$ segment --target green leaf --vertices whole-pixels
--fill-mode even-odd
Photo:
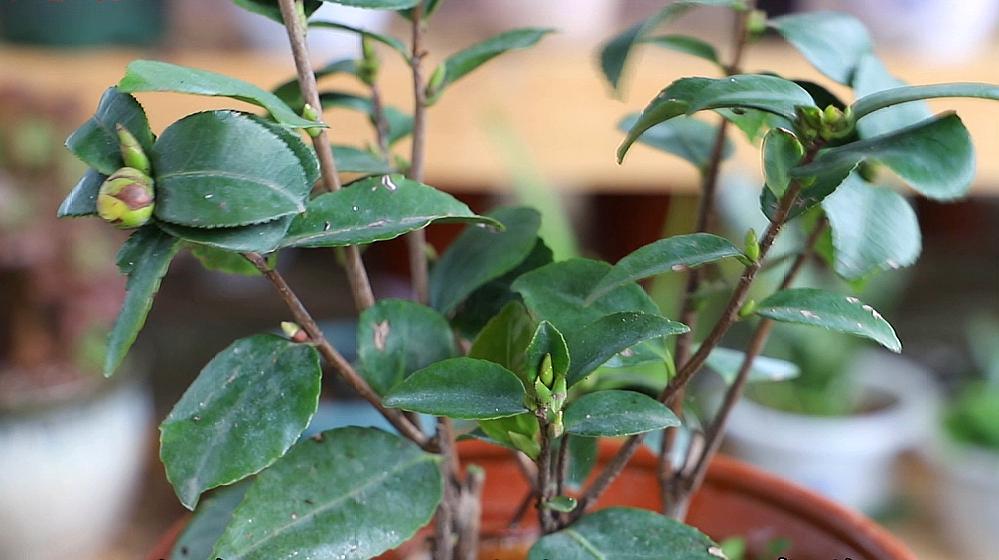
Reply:
[[[253,116],[254,122],[261,124],[281,140],[295,155],[299,160],[301,168],[305,175],[305,182],[310,185],[315,185],[320,178],[320,172],[318,160],[314,149],[303,141],[300,131],[289,129],[269,120]]]
[[[542,320],[536,329],[526,350],[525,375],[520,377],[524,384],[533,383],[537,377],[546,354],[551,356],[552,367],[555,378],[563,376],[568,372],[570,364],[569,350],[563,334],[549,322]]]
[[[370,151],[349,146],[333,146],[332,149],[334,159],[337,167],[337,171],[343,173],[357,173],[377,175],[384,175],[392,172],[390,165],[378,155]]]
[[[410,57],[409,49],[403,42],[396,38],[362,29],[357,27],[335,22],[327,21],[313,21],[308,24],[313,28],[322,28],[345,31],[355,33],[381,43],[388,46],[402,55],[403,59],[408,61]]]
[[[571,486],[579,488],[587,480],[593,468],[597,463],[599,438],[575,437],[566,435],[569,447],[568,451],[569,461],[566,477],[566,482]]]
[[[527,560],[632,560],[648,558],[676,560],[718,560],[722,558],[720,548],[707,537],[694,528],[651,511],[631,508],[614,507],[597,511],[583,517],[576,523],[565,529],[542,537],[530,550]]]
[[[805,149],[793,132],[780,128],[770,129],[764,140],[763,151],[765,182],[767,187],[778,198],[783,196],[792,180],[790,170],[801,162],[805,153]]]
[[[666,405],[644,394],[631,391],[608,390],[586,394],[569,406],[564,415],[566,433],[588,437],[612,437],[633,435],[680,425],[680,421]]]
[[[771,113],[793,121],[795,117],[795,108],[801,106],[814,106],[814,101],[808,92],[792,81],[771,75],[751,74],[743,74],[713,80],[702,89],[687,110],[688,114],[707,109],[732,108],[754,109]]]
[[[712,157],[718,127],[692,117],[678,117],[649,128],[637,138],[638,142],[659,150],[679,156],[702,170],[707,167]],[[618,128],[625,133],[631,130],[639,120],[639,114],[633,114],[622,120]],[[731,156],[734,148],[730,140],[726,138],[722,153],[723,160]]]
[[[535,210],[527,208],[499,208],[485,215],[503,224],[504,230],[478,227],[468,227],[450,245],[430,271],[430,300],[432,307],[445,314],[452,312],[458,304],[483,285],[502,276],[515,268],[527,258],[535,247],[540,223],[540,214]]]
[[[299,113],[303,110],[305,102],[301,92],[297,77],[295,77],[285,82],[274,88],[272,92],[295,112]],[[356,75],[357,71],[357,61],[353,59],[339,59],[331,62],[315,70],[314,74],[317,81],[328,76],[340,73],[346,73],[352,75]]]
[[[918,123],[932,117],[932,113],[927,103],[922,100],[898,105],[877,111],[862,118],[856,124],[860,138],[868,138],[892,132]],[[859,98],[883,91],[907,85],[892,76],[878,57],[873,54],[869,54],[860,61],[853,78],[854,94]]]
[[[156,187],[155,215],[157,219],[184,226],[208,228],[242,226],[266,222],[304,211],[306,198],[313,186],[302,164],[301,153],[289,147],[288,138],[278,136],[257,117],[232,111],[209,111],[188,116],[168,127],[157,141],[152,155]]]
[[[577,500],[568,496],[557,496],[550,499],[542,506],[548,509],[559,512],[566,513],[572,512],[577,507]]]
[[[338,191],[321,195],[310,201],[305,212],[294,219],[283,243],[284,247],[332,247],[363,244],[390,239],[411,231],[423,228],[433,223],[469,222],[487,225],[497,224],[492,219],[474,214],[467,206],[443,192],[418,182],[407,179],[400,175],[387,175],[378,177],[370,177],[357,181]]]
[[[494,444],[523,452],[533,459],[537,459],[540,452],[540,445],[538,441],[538,435],[540,431],[538,420],[534,413],[527,412],[517,415],[488,420],[482,420],[478,422],[483,437],[479,437],[472,432],[471,436],[489,441]]]
[[[670,4],[652,16],[630,27],[601,46],[600,51],[600,62],[601,70],[613,89],[618,90],[628,60],[635,46],[646,40],[647,35],[659,27],[679,17],[692,8],[698,6],[707,6],[726,7],[734,9],[744,9],[745,5],[741,1],[733,0],[681,0]]]
[[[757,356],[754,360],[749,373],[749,382],[783,381],[797,377],[800,373],[798,366],[792,362],[764,356]],[[705,363],[707,367],[719,375],[730,386],[735,380],[745,358],[745,353],[741,351],[719,347],[715,347],[709,355]]]
[[[571,386],[583,379],[617,354],[647,340],[689,332],[689,327],[653,314],[631,312],[622,312],[605,316],[571,333],[566,339],[571,355],[570,367],[566,382]]]
[[[255,266],[238,253],[219,249],[207,245],[191,244],[189,248],[193,256],[198,259],[204,268],[229,274],[248,276],[259,276],[260,273]]]
[[[618,163],[622,162],[630,147],[650,128],[666,121],[686,114],[690,106],[698,97],[701,91],[711,83],[711,78],[683,78],[675,81],[658,93],[656,97],[652,99],[632,125],[617,152]]]
[[[768,24],[805,56],[814,67],[830,78],[842,84],[850,84],[855,70],[865,56],[872,52],[873,46],[869,33],[863,24],[853,16],[841,12],[825,11],[815,11],[788,15],[773,19]]]
[[[125,75],[117,85],[123,92],[174,92],[208,96],[219,96],[228,97],[256,105],[266,109],[276,121],[286,126],[294,128],[307,128],[324,125],[299,116],[277,96],[250,83],[213,72],[158,61],[144,60],[136,60],[129,64]]]
[[[442,482],[439,466],[439,456],[423,452],[415,445],[397,436],[370,428],[350,427],[328,431],[299,443],[283,458],[256,478],[210,557],[231,560],[270,560],[296,557],[322,559],[362,560],[374,557],[407,541],[430,520],[442,496]]]
[[[514,373],[499,365],[488,361],[464,357],[459,357],[438,362],[415,372],[392,389],[384,399],[385,406],[440,416],[465,419],[489,419],[505,417],[526,412],[524,404],[524,386]]]
[[[927,197],[942,200],[948,200],[964,195],[970,188],[975,169],[974,153],[969,134],[960,119],[952,113],[946,113],[915,125],[884,135],[824,150],[810,164],[795,168],[792,174],[798,177],[807,177],[839,174],[866,160],[882,163],[897,174],[913,188]]]
[[[426,20],[428,18],[433,15],[443,2],[443,0],[423,0],[423,4],[422,19]],[[414,9],[409,9],[398,12],[407,19],[412,20]]]
[[[523,304],[518,301],[511,301],[505,305],[499,313],[489,320],[475,339],[468,353],[469,357],[486,360],[496,363],[517,374],[522,381],[534,380],[526,375],[528,370],[526,356],[527,349],[533,339],[537,324],[530,316]]]
[[[877,271],[895,269],[913,264],[921,253],[921,235],[917,217],[909,203],[899,194],[889,188],[874,186],[862,180],[857,174],[853,174],[831,195],[821,204],[830,223],[835,254],[835,271],[842,277],[852,280],[861,279]]]
[[[684,271],[705,264],[727,258],[741,256],[742,251],[725,238],[708,233],[695,233],[664,238],[639,248],[621,259],[594,287],[593,291],[587,295],[587,301],[593,301],[621,286],[646,278],[672,271]]]
[[[234,0],[235,4],[251,12],[259,14],[269,18],[279,23],[283,23],[283,19],[278,2],[278,0]],[[305,0],[304,3],[306,16],[309,16],[317,10],[322,4],[320,0]]]
[[[117,256],[117,265],[121,273],[127,275],[126,294],[121,310],[109,335],[103,371],[105,376],[111,376],[124,359],[142,327],[153,302],[156,293],[172,259],[180,247],[180,241],[162,232],[154,226],[146,226],[132,234],[123,245]]]
[[[824,170],[822,175],[815,178],[813,183],[800,191],[790,210],[787,221],[795,218],[817,205],[840,186],[853,171],[857,164],[853,162],[846,161],[837,166],[832,166]],[[761,208],[766,217],[772,221],[775,219],[780,205],[780,201],[769,188],[763,188],[761,194]],[[792,174],[796,179],[799,167],[792,169]]]
[[[799,288],[779,291],[762,301],[755,310],[756,314],[778,321],[816,326],[831,330],[868,338],[877,342],[894,352],[900,352],[902,346],[890,324],[874,309],[856,298],[809,288]]]
[[[203,499],[171,550],[169,560],[200,560],[210,558],[213,547],[221,536],[232,517],[233,512],[242,500],[249,486],[247,482],[216,490]]]
[[[400,10],[411,8],[419,4],[421,0],[322,0],[324,1],[347,6],[369,9]]]
[[[359,372],[379,395],[387,394],[394,386],[414,372],[456,354],[454,339],[446,319],[432,309],[414,302],[397,299],[383,299],[361,313],[358,324],[357,345]]]
[[[899,104],[915,101],[935,98],[954,97],[976,98],[994,100],[999,100],[999,86],[990,84],[978,83],[945,83],[931,85],[898,87],[881,91],[867,95],[856,100],[852,105],[854,117],[858,120],[876,111]]]
[[[713,45],[695,37],[673,34],[647,38],[641,42],[651,44],[667,49],[691,55],[708,61],[720,66],[721,64],[717,51]]]
[[[116,126],[121,123],[137,140],[148,155],[154,143],[154,137],[142,106],[130,95],[115,87],[111,87],[104,92],[94,115],[72,134],[66,141],[66,147],[88,166],[105,175],[110,175],[123,166]]]
[[[97,215],[96,201],[100,187],[108,177],[93,169],[88,169],[59,206],[56,217],[77,217]]]
[[[258,335],[236,341],[209,362],[160,426],[161,438],[160,454],[168,478],[183,505],[193,510],[204,490],[233,483],[262,470],[284,455],[305,429],[317,409],[321,384],[321,371],[318,352],[310,345],[298,344],[274,335]]]
[[[496,57],[511,50],[523,49],[531,47],[541,40],[545,35],[555,30],[548,28],[524,28],[504,32],[451,55],[443,61],[444,75],[439,84],[431,83],[432,90],[429,96],[433,97],[483,64]]]
[[[161,221],[155,222],[159,228],[169,234],[190,243],[206,246],[225,251],[270,253],[278,248],[286,233],[292,221],[292,215],[265,223],[239,227],[207,229],[203,228],[182,226]]]

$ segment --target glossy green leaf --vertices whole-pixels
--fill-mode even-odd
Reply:
[[[533,459],[537,459],[540,453],[540,444],[538,440],[540,429],[537,417],[533,412],[527,412],[502,418],[486,420],[480,420],[478,423],[482,436],[477,439],[486,439],[491,443],[524,453]]]
[[[119,123],[133,135],[148,155],[154,143],[154,136],[150,129],[146,115],[141,105],[130,95],[115,87],[111,87],[105,91],[100,100],[95,114],[71,135],[66,142],[67,148],[90,167],[105,175],[110,175],[123,166],[116,127]]]
[[[469,227],[450,245],[430,271],[430,300],[432,307],[447,314],[478,288],[512,270],[525,260],[535,247],[541,219],[538,211],[528,208],[499,208],[485,215],[502,223],[505,229]]]
[[[713,81],[708,78],[693,77],[680,79],[675,81],[661,91],[653,98],[634,122],[624,140],[617,150],[617,160],[621,163],[631,146],[648,130],[654,126],[672,119],[686,114],[690,106],[697,98],[702,90]]]
[[[217,249],[234,252],[248,252],[269,253],[276,250],[285,236],[292,221],[292,215],[265,223],[239,227],[217,228],[212,229],[182,226],[161,221],[155,223],[160,229],[173,236],[193,244],[203,245]]]
[[[717,51],[714,46],[707,42],[698,38],[684,35],[671,34],[660,36],[647,38],[642,41],[644,43],[652,44],[666,49],[691,55],[708,61],[720,66],[721,64]]]
[[[999,85],[980,83],[944,83],[931,85],[915,86],[907,86],[889,89],[870,94],[860,98],[852,104],[854,116],[858,120],[869,114],[882,109],[909,102],[935,98],[957,97],[999,100]]]
[[[796,168],[792,173],[798,177],[835,175],[852,168],[861,161],[870,160],[881,163],[893,171],[920,193],[934,199],[947,200],[961,196],[969,190],[975,172],[975,158],[970,136],[960,119],[951,112],[888,134],[824,150],[810,164]]]
[[[260,471],[285,454],[305,429],[317,409],[321,382],[321,371],[318,352],[310,345],[298,344],[274,335],[258,335],[236,341],[210,361],[161,425],[160,455],[168,477],[182,504],[192,510],[205,490],[235,482]]]
[[[631,391],[608,390],[586,394],[570,405],[564,415],[566,433],[588,437],[612,437],[633,435],[680,425],[680,421],[666,405],[644,394]]]
[[[364,560],[374,557],[407,541],[430,520],[442,496],[442,482],[439,466],[439,456],[423,452],[415,445],[395,435],[370,428],[351,427],[328,431],[299,443],[283,458],[256,478],[212,553],[212,557],[228,560],[270,560],[299,557],[320,560]]]
[[[232,111],[209,111],[188,116],[167,128],[156,143],[152,156],[156,186],[155,217],[160,220],[184,226],[210,228],[242,226],[266,222],[304,211],[306,199],[313,186],[302,166],[301,154],[289,147],[288,139],[276,135],[256,117]]]
[[[756,314],[778,321],[822,327],[831,330],[868,338],[877,342],[896,353],[901,351],[901,345],[891,325],[874,309],[856,298],[810,288],[799,288],[779,291],[758,304]]]
[[[688,332],[689,328],[681,323],[674,322],[657,315],[634,312],[622,312],[608,315],[572,332],[566,339],[571,355],[570,367],[567,379],[569,387],[582,380],[617,354],[647,340]]]
[[[814,101],[808,92],[792,81],[771,75],[753,74],[743,74],[713,80],[699,91],[697,98],[693,100],[687,110],[688,114],[707,109],[732,108],[754,109],[775,114],[789,120],[795,119],[795,108],[799,106],[814,106]]]
[[[680,157],[702,170],[707,167],[712,157],[718,127],[691,117],[677,117],[649,128],[637,138],[637,142]],[[638,121],[640,115],[634,114],[623,119],[619,125],[618,129],[626,133],[633,128]],[[731,156],[734,148],[730,140],[726,139],[722,153],[723,160]]]
[[[249,486],[247,482],[216,490],[203,499],[173,546],[168,560],[203,560],[211,557],[212,548],[221,536],[232,517],[233,512],[242,500]]]
[[[347,146],[333,146],[332,151],[338,172],[345,173],[356,173],[376,175],[381,175],[388,174],[392,172],[390,165],[378,155],[371,151]]]
[[[108,177],[93,169],[88,169],[59,206],[56,217],[77,217],[97,215],[96,200],[100,187]]]
[[[784,360],[763,356],[757,356],[753,361],[749,374],[749,382],[783,381],[797,377],[800,373],[799,367],[794,363]],[[745,352],[721,347],[717,347],[712,350],[704,364],[721,377],[729,385],[734,383],[745,357]]]
[[[521,377],[525,384],[534,382],[538,375],[545,356],[550,354],[553,373],[556,378],[564,375],[568,372],[570,364],[569,350],[563,334],[549,322],[542,320],[536,329],[526,350],[526,377]]]
[[[281,84],[272,90],[273,93],[294,111],[298,113],[303,110],[305,102],[296,76],[295,77]],[[357,71],[357,61],[353,59],[339,59],[330,62],[315,70],[314,74],[317,81],[325,77],[341,73],[346,73],[352,75],[356,75]]]
[[[580,487],[589,477],[592,470],[597,464],[599,438],[577,437],[566,435],[568,439],[568,457],[569,461],[565,482],[573,487]]]
[[[527,368],[526,352],[534,336],[537,323],[530,316],[523,304],[518,301],[511,301],[495,316],[489,320],[475,339],[468,353],[469,357],[486,360],[499,364],[513,372],[524,382],[532,381],[533,377],[526,376]]]
[[[311,143],[307,145],[303,139],[301,130],[289,129],[269,120],[254,116],[252,119],[266,128],[281,140],[295,155],[298,159],[307,184],[314,185],[320,180],[320,171],[318,159]]]
[[[219,249],[207,245],[189,244],[190,252],[202,265],[206,269],[231,274],[247,276],[259,276],[260,272],[253,264],[248,261],[239,253]]]
[[[359,372],[379,395],[384,395],[413,372],[428,366],[435,362],[452,357],[456,354],[454,339],[447,321],[433,309],[411,301],[396,299],[383,299],[361,313],[358,324],[357,345]]]
[[[433,90],[429,92],[432,97],[488,61],[508,51],[532,47],[542,39],[545,35],[555,30],[548,28],[524,28],[504,32],[451,55],[443,61],[444,75],[439,84],[431,84]]]
[[[672,271],[684,271],[705,264],[723,259],[742,255],[742,251],[728,240],[716,235],[704,233],[695,233],[664,238],[639,248],[621,259],[594,287],[592,292],[587,295],[587,301],[593,301],[621,286],[646,278]]]
[[[460,357],[437,362],[412,374],[392,389],[384,398],[385,406],[440,416],[467,419],[489,419],[505,417],[526,412],[524,404],[524,386],[513,372],[493,362],[465,357]]]
[[[584,516],[576,523],[562,530],[542,537],[530,550],[527,560],[623,560],[652,559],[687,560],[723,560],[721,549],[706,536],[694,528],[654,512],[632,508],[614,507],[597,511]]]
[[[162,232],[152,225],[136,230],[123,245],[117,255],[117,265],[121,273],[127,275],[126,294],[120,312],[109,335],[103,370],[105,376],[112,375],[124,359],[135,340],[145,321],[163,277],[166,273],[170,263],[180,247],[180,241]]]
[[[915,101],[894,106],[874,112],[857,121],[857,130],[861,138],[869,138],[898,130],[922,122],[933,115],[926,101]],[[879,58],[873,54],[869,54],[860,61],[853,78],[854,94],[859,98],[886,90],[905,86],[906,84],[892,76]]]
[[[776,197],[782,197],[792,181],[790,170],[799,165],[805,155],[805,148],[791,131],[780,128],[775,128],[770,130],[764,139],[763,152],[765,183],[767,188],[773,192]]]
[[[275,120],[288,127],[303,128],[319,126],[319,123],[303,118],[297,114],[275,95],[245,81],[212,72],[158,61],[144,60],[135,60],[128,65],[126,74],[119,83],[118,87],[125,92],[175,92],[199,95],[228,97],[256,105],[266,109]]]
[[[283,19],[278,2],[278,0],[234,0],[235,4],[251,12],[262,15],[279,23],[283,23]],[[306,15],[308,16],[315,12],[323,3],[319,0],[304,0],[304,4]]]
[[[773,28],[805,56],[814,67],[830,78],[842,84],[850,84],[855,70],[863,58],[873,50],[873,45],[866,27],[856,18],[846,13],[829,11],[814,11],[783,16],[770,20],[769,25]]]
[[[814,182],[799,192],[789,213],[787,221],[795,218],[819,204],[829,195],[833,193],[846,179],[857,166],[856,162],[844,161],[838,166],[832,166],[824,170],[822,175],[814,178]],[[774,220],[779,209],[780,201],[769,188],[763,188],[761,194],[761,209],[768,219]],[[795,176],[799,167],[791,171]]]
[[[346,6],[369,9],[400,10],[411,8],[417,5],[422,0],[322,0],[324,1],[338,4]]]
[[[877,271],[895,269],[913,264],[921,253],[921,234],[916,214],[904,197],[887,187],[878,187],[864,181],[857,174],[853,174],[831,195],[823,201],[822,206],[831,226],[833,244],[835,248],[835,270],[842,277],[852,280],[861,279]]]
[[[371,39],[388,46],[402,55],[405,60],[409,60],[409,49],[403,42],[394,37],[362,29],[357,27],[335,22],[327,21],[313,21],[308,24],[313,28],[323,28],[351,32]]]
[[[283,245],[287,247],[331,247],[364,244],[394,238],[405,233],[428,226],[432,223],[471,222],[489,226],[497,223],[490,218],[476,215],[465,205],[446,193],[399,175],[387,175],[378,177],[370,177],[357,181],[338,191],[321,195],[310,201],[305,212],[293,220]]]

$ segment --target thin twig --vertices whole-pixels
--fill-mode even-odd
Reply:
[[[569,440],[570,434],[566,433],[561,437],[555,465],[555,482],[556,488],[555,493],[560,496],[564,494],[564,483],[567,476],[569,464],[568,456],[569,448]]]
[[[546,504],[553,496],[554,485],[552,480],[553,468],[553,443],[550,433],[548,421],[539,417],[541,440],[541,448],[537,464],[537,486],[538,490],[536,503],[539,521],[543,534],[547,534],[557,530],[557,524],[552,511]]]
[[[424,80],[422,63],[426,53],[423,46],[423,2],[412,9],[412,30],[411,63],[414,105],[411,160],[407,177],[413,180],[423,182],[426,147],[426,85]],[[429,276],[426,249],[426,237],[424,229],[417,229],[407,235],[407,240],[413,287],[419,301],[426,304],[429,300]]]
[[[282,16],[289,39],[303,99],[317,111],[322,109],[313,67],[308,52],[304,22],[301,16],[301,0],[278,0]],[[369,279],[358,248],[354,245],[344,248],[345,266],[355,305],[358,310],[366,309],[374,304],[374,298]],[[331,143],[326,129],[322,128],[312,139],[319,162],[323,186],[325,190],[332,192],[340,189],[341,185],[336,165],[332,153]]]
[[[530,507],[536,500],[537,493],[532,487],[525,495],[516,509],[508,524],[508,528],[512,529],[519,526],[521,520],[525,515]]]
[[[311,315],[280,273],[269,266],[265,258],[256,253],[245,253],[244,257],[258,269],[271,283],[287,306],[297,324],[303,329],[322,356],[334,369],[360,396],[366,400],[394,426],[401,434],[424,448],[429,450],[433,448],[428,437],[407,421],[399,410],[383,407],[380,398],[344,357],[338,352],[326,338]]]
[[[445,460],[441,463],[440,468],[444,481],[443,497],[437,511],[435,518],[434,549],[434,559],[439,560],[453,560],[456,542],[455,536],[456,516],[460,501],[460,489],[457,484],[459,475],[457,458],[454,448],[454,436],[450,419],[440,416],[437,420],[437,440],[441,454]]]
[[[481,500],[485,479],[485,471],[470,464],[460,494],[458,512],[458,536],[455,554],[456,560],[474,560],[478,557],[481,516]]]

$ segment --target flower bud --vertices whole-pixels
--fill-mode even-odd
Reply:
[[[149,221],[152,216],[154,205],[154,190],[152,178],[137,169],[128,167],[123,167],[110,176],[100,187],[97,199],[97,210],[100,217],[119,228],[128,229],[140,227]]]
[[[752,262],[758,262],[760,255],[760,248],[758,238],[755,229],[751,228],[746,232],[744,244],[744,255]]]
[[[319,122],[320,116],[316,109],[307,103],[303,106],[302,114],[303,118]],[[313,127],[305,129],[309,136],[314,138],[320,135],[322,131],[322,127]]]
[[[136,138],[121,124],[117,124],[116,129],[119,142],[122,159],[126,167],[135,169],[146,175],[151,173],[150,161]]]
[[[539,368],[538,377],[546,387],[552,387],[554,380],[554,372],[552,364],[552,359],[550,354],[545,354],[545,355]]]
[[[828,105],[821,114],[821,121],[820,136],[825,140],[833,140],[845,138],[853,133],[854,125],[851,109],[847,108],[845,112],[832,105]]]
[[[298,343],[303,343],[309,340],[308,334],[296,323],[287,321],[283,321],[280,325],[282,330],[289,340]]]
[[[823,126],[822,118],[823,112],[816,107],[799,106],[795,108],[796,115],[795,126],[796,135],[804,141],[808,141],[813,140],[818,137],[819,133]]]

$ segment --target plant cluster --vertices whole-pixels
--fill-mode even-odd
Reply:
[[[931,114],[920,99],[947,96],[999,98],[999,88],[974,83],[907,87],[886,73],[861,25],[844,15],[808,14],[768,19],[745,0],[687,0],[674,3],[609,42],[601,52],[602,69],[616,87],[630,53],[640,44],[653,43],[715,61],[723,77],[679,78],[628,121],[619,159],[638,141],[688,158],[703,172],[704,190],[697,232],[657,240],[614,263],[578,258],[557,262],[538,234],[540,215],[530,208],[501,208],[482,216],[423,181],[427,111],[449,86],[500,53],[534,45],[548,29],[509,31],[449,56],[434,70],[426,73],[423,37],[437,0],[329,0],[339,4],[394,10],[411,22],[410,43],[339,24],[309,20],[319,0],[235,0],[239,4],[285,24],[299,76],[271,92],[226,76],[160,62],[136,61],[102,99],[94,116],[69,138],[67,146],[91,168],[60,207],[60,216],[99,215],[120,227],[138,227],[118,253],[118,267],[128,278],[125,303],[109,339],[105,373],[114,373],[142,326],[161,280],[177,252],[187,247],[210,268],[262,275],[289,307],[283,335],[262,334],[238,340],[210,361],[161,426],[161,458],[181,503],[198,512],[179,546],[192,558],[372,558],[405,542],[432,520],[433,558],[475,558],[480,471],[459,467],[457,437],[492,441],[528,464],[541,534],[529,558],[656,557],[714,560],[725,555],[709,538],[678,520],[719,444],[728,413],[749,379],[775,321],[815,326],[867,338],[897,352],[901,344],[879,312],[853,296],[791,285],[806,259],[818,251],[847,279],[910,264],[918,252],[918,225],[904,197],[876,182],[879,170],[889,169],[922,195],[947,200],[967,193],[975,169],[969,134],[954,113]],[[282,250],[335,248],[340,252],[359,314],[357,363],[351,364],[331,344],[274,264]],[[761,146],[765,180],[760,207],[770,222],[761,235],[750,229],[740,244],[708,232],[718,171],[728,152],[730,123]],[[626,508],[593,509],[596,502],[649,434],[666,431],[661,446],[664,513]],[[322,361],[381,413],[398,433],[356,427],[336,429],[300,441],[319,403]],[[845,103],[819,83],[741,71],[742,52],[767,28],[774,28],[831,80],[853,89],[858,98]],[[373,298],[359,247],[407,234],[416,301]],[[153,90],[229,97],[261,106],[265,115],[229,110],[195,113],[154,134],[133,94]],[[653,31],[698,5],[726,8],[737,18],[733,59],[722,64],[713,46],[688,36],[656,36]],[[724,310],[696,344],[692,335],[703,268],[722,261],[739,264]],[[700,427],[681,406],[688,383],[710,364],[729,374],[722,407]],[[316,70],[305,49],[305,33],[322,27],[357,33],[363,46],[361,60],[336,60]],[[382,104],[378,80],[383,49],[403,57],[413,73],[413,115]],[[338,107],[368,114],[377,140],[366,148],[331,146],[322,115]],[[665,318],[637,281],[676,272],[689,275],[680,322]],[[470,224],[430,267],[422,229],[438,221]],[[617,372],[651,364],[664,374],[651,394],[630,390]],[[810,234],[786,259],[770,255],[778,236],[790,222],[805,223]],[[353,74],[368,90],[365,96],[318,90],[317,79],[334,73]],[[745,352],[718,346],[736,322],[756,322]],[[759,275],[783,270],[779,289],[756,302],[747,297]],[[598,439],[623,437],[614,459],[590,475]],[[680,429],[702,441],[671,462]],[[722,117],[719,127],[690,116],[707,110]],[[418,414],[434,416],[436,431],[423,431]],[[408,161],[393,150],[409,136]],[[361,175],[342,185],[342,173]]]

